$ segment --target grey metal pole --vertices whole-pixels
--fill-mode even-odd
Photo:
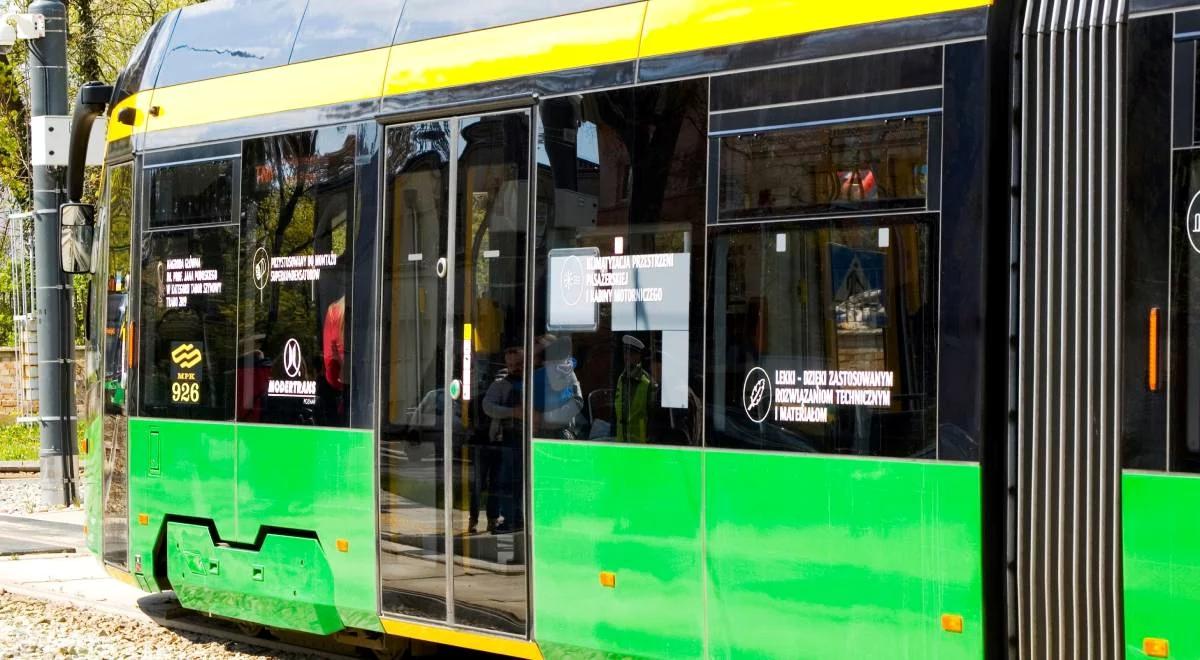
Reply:
[[[40,474],[41,502],[48,505],[70,505],[74,499],[75,417],[73,399],[74,370],[72,294],[70,277],[61,268],[58,207],[64,199],[63,185],[64,167],[34,164],[33,185],[37,322],[39,415],[41,422]],[[46,36],[28,41],[31,85],[31,118],[67,116],[66,7],[58,0],[36,0],[27,11],[45,16]],[[52,121],[43,126],[55,126]]]

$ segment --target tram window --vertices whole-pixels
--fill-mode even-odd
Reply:
[[[707,91],[705,81],[689,81],[549,100],[541,105],[538,133],[537,268],[534,357],[534,437],[587,439],[599,441],[699,445],[701,433],[699,403],[701,370]]]
[[[712,105],[714,111],[759,107],[806,101],[830,99],[941,85],[943,72],[942,47],[938,46],[849,58],[812,62],[794,66],[766,68],[726,75],[714,76],[712,80]]]
[[[937,332],[934,257],[935,229],[928,220],[888,220],[771,224],[714,230],[710,238],[708,394],[707,445],[733,448],[927,458],[936,458],[935,407]]]
[[[347,44],[354,44],[352,50],[368,50],[390,45],[399,18],[406,4],[392,0],[356,0],[354,10],[347,12],[344,0],[308,0],[303,17],[290,58],[292,63],[339,55],[348,52]]]
[[[503,3],[492,0],[465,0],[456,4],[454,12],[447,12],[445,3],[441,0],[407,0],[394,40],[398,44],[479,30],[628,3],[631,0],[509,0]]]
[[[356,126],[340,126],[246,141],[243,151],[241,289],[239,304],[240,344],[237,371],[238,388],[237,419],[241,421],[329,426],[348,425],[350,308],[349,286],[353,264],[353,245],[356,133]]]
[[[238,236],[234,226],[219,226],[143,233],[140,287],[141,325],[134,333],[140,336],[140,415],[151,417],[227,421],[233,418],[234,383],[233,372],[236,349],[236,325],[238,262]]]
[[[232,159],[219,159],[146,169],[149,192],[148,216],[150,228],[161,228],[194,225],[227,223],[232,221],[233,178],[234,164]]]
[[[925,208],[927,198],[929,117],[917,116],[895,119],[865,121],[728,136],[719,139],[718,219],[723,221],[871,210]]]
[[[244,10],[237,13],[237,20],[230,21],[225,11],[212,11],[205,5],[182,8],[169,36],[169,44],[154,85],[159,88],[199,80],[263,69],[286,64],[307,3],[290,0],[257,0],[244,4]],[[225,7],[234,3],[224,2]]]
[[[1192,140],[1193,144],[1200,144],[1200,49],[1194,42],[1188,45],[1194,50],[1195,54],[1192,60],[1193,64],[1193,77],[1191,93],[1192,99],[1192,109],[1191,107],[1193,129],[1192,134]]]
[[[107,231],[102,234],[108,257],[100,272],[102,285],[93,284],[92,291],[96,297],[92,307],[94,318],[103,319],[103,334],[104,358],[103,373],[104,409],[107,414],[124,414],[128,412],[128,390],[130,386],[128,346],[129,319],[128,298],[131,269],[130,256],[131,231],[133,214],[133,167],[131,163],[109,168],[106,184],[108,198],[107,211]]]

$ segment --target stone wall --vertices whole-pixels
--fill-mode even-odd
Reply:
[[[24,370],[19,362],[16,349],[12,347],[0,347],[0,421],[11,420],[22,414],[20,403],[25,380],[23,376]],[[84,407],[84,347],[76,347],[75,356],[75,403],[77,414],[82,414]],[[31,411],[36,414],[37,404],[35,399]]]

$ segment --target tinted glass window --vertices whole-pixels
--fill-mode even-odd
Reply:
[[[342,126],[248,141],[243,155],[242,238],[242,282],[239,314],[242,341],[239,347],[237,419],[245,421],[339,426],[348,424],[349,373],[348,346],[351,306],[349,287],[353,268],[356,126]]]
[[[882,209],[925,208],[927,195],[929,120],[925,115],[898,119],[868,121],[729,136],[719,139],[719,220],[734,220]]]
[[[1188,109],[1191,113],[1193,126],[1192,139],[1193,144],[1200,143],[1200,48],[1195,47],[1196,41],[1186,44],[1195,52],[1192,58],[1193,76],[1191,93],[1192,97],[1192,107]]]
[[[699,405],[703,275],[707,92],[705,81],[691,81],[546,101],[541,107],[538,142],[537,273],[533,387],[534,437],[645,443],[700,444]]]
[[[837,59],[794,66],[762,69],[742,73],[713,77],[712,82],[712,103],[714,111],[839,97],[939,85],[942,81],[942,47],[935,47],[860,57]]]
[[[130,250],[133,204],[133,178],[132,163],[110,168],[107,181],[108,195],[107,213],[109,226],[105,237],[108,256],[104,278],[104,295],[102,317],[105,321],[103,334],[104,356],[105,407],[110,413],[125,412],[127,403],[127,389],[130,385],[127,367],[129,363],[128,346],[128,303],[131,269]]]
[[[208,2],[183,9],[172,33],[156,85],[160,87],[282,65],[287,63],[306,3],[291,0],[222,0]]]
[[[382,47],[390,44],[405,3],[394,0],[356,0],[353,11],[348,11],[345,0],[309,0],[291,58],[291,62],[297,62]]]
[[[456,3],[452,11],[448,11],[446,3],[439,0],[407,0],[402,18],[396,34],[395,43],[409,42],[493,27],[628,3],[631,0],[515,0],[497,3],[493,0],[466,0]]]
[[[154,86],[154,80],[157,75],[159,65],[167,44],[166,37],[178,17],[178,12],[172,12],[157,22],[136,46],[125,69],[120,75],[115,86],[114,93],[111,105],[115,106],[127,97],[144,89],[148,89]]]
[[[98,339],[104,351],[102,376],[93,400],[98,399],[103,416],[102,435],[102,466],[103,548],[105,561],[122,566],[126,565],[128,549],[128,417],[132,408],[129,394],[132,390],[130,336],[134,332],[129,313],[134,195],[133,163],[127,163],[109,168],[106,179],[107,197],[101,229],[100,254],[108,257],[101,260],[92,289],[97,296],[93,304],[93,313],[99,318],[103,333]]]
[[[201,228],[146,232],[142,234],[140,354],[140,415],[151,417],[215,420],[233,419],[234,363],[237,353],[236,336],[238,264],[238,233],[233,225]]]
[[[936,350],[935,231],[929,222],[876,220],[835,223],[786,223],[716,230],[710,239],[709,303],[711,311],[708,368],[708,445],[736,448],[934,458],[936,453]]]
[[[219,159],[193,163],[160,167],[146,170],[149,190],[148,218],[150,228],[205,224],[227,223],[231,221],[234,178],[234,162],[230,159]]]

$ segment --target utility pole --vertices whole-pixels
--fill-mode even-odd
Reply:
[[[71,278],[61,270],[59,208],[65,197],[63,189],[70,131],[67,100],[66,9],[61,0],[37,0],[28,7],[29,14],[43,16],[45,29],[42,37],[28,40],[31,89],[33,188],[37,324],[40,437],[40,482],[42,503],[49,505],[71,505],[75,499],[74,464],[76,445],[74,398],[74,326]]]

